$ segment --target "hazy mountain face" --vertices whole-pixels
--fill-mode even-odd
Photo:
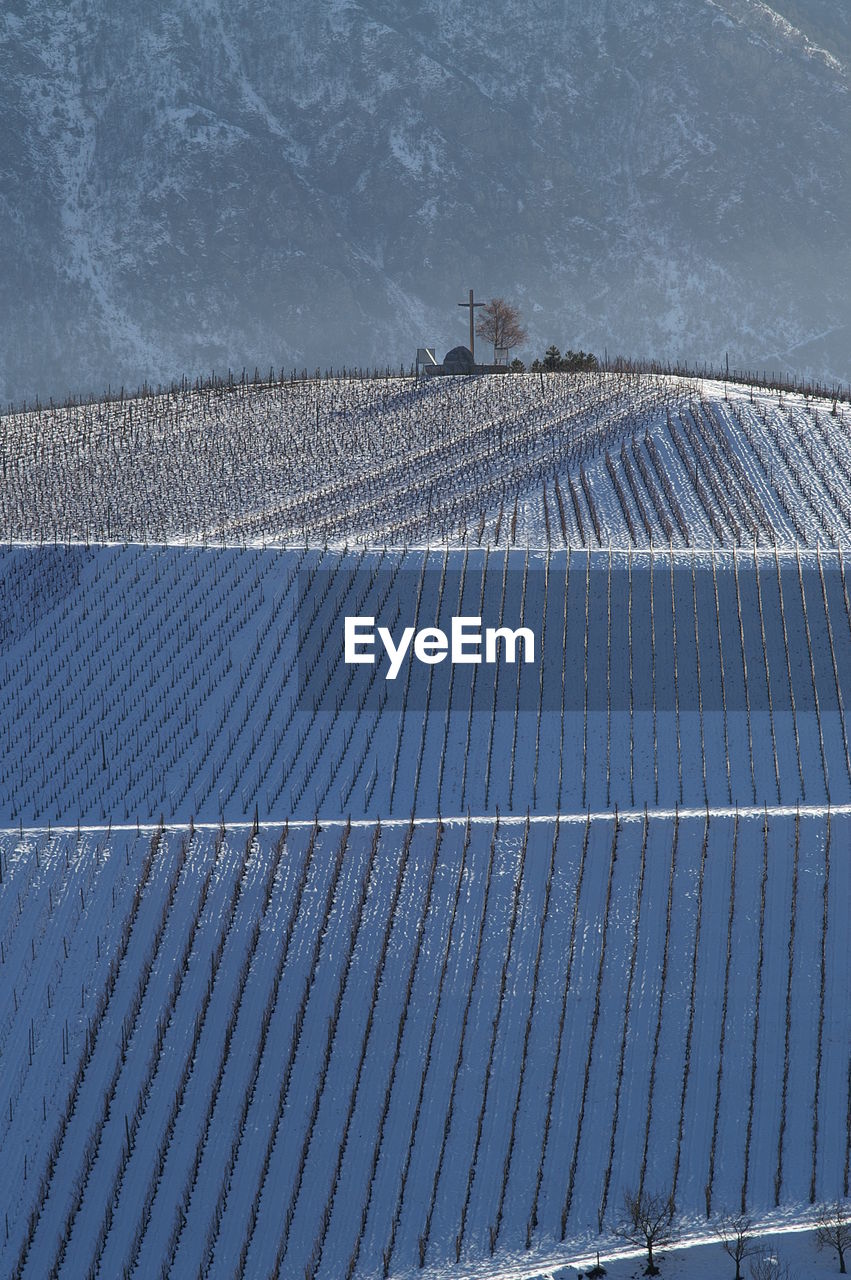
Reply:
[[[441,353],[465,337],[465,314],[456,306],[472,284],[482,297],[503,293],[519,303],[530,330],[529,355],[549,344],[649,356],[793,369],[824,377],[851,379],[851,14],[840,0],[533,0],[414,0],[402,7],[394,0],[142,0],[134,7],[89,0],[7,0],[0,22],[0,232],[4,249],[0,271],[0,398],[16,400],[228,368],[411,362],[417,345],[436,343]]]

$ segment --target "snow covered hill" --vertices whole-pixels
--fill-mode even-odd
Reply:
[[[844,404],[655,377],[609,374],[569,376],[248,385],[31,413],[4,420],[2,515],[9,538],[38,540],[2,551],[5,643],[2,663],[6,771],[0,786],[0,811],[10,823],[237,819],[425,813],[558,812],[612,807],[838,803],[851,800],[849,590],[844,563],[851,524],[851,420]],[[382,670],[344,664],[344,617],[372,616],[398,634],[406,625],[448,627],[453,614],[483,617],[483,626],[531,625],[539,648],[535,662],[508,668],[424,668],[410,660],[395,685]],[[399,542],[444,542],[443,549],[405,550]]]
[[[524,821],[301,825],[279,828],[3,836],[0,928],[6,971],[0,1002],[0,1053],[6,1090],[0,1122],[7,1227],[0,1264],[9,1276],[472,1276],[551,1275],[562,1264],[610,1247],[625,1188],[674,1189],[684,1233],[706,1238],[708,1214],[746,1207],[771,1224],[808,1220],[812,1201],[848,1194],[846,947],[849,812],[831,816],[771,813]]]
[[[154,381],[233,367],[408,363],[424,341],[448,348],[465,335],[457,303],[467,288],[517,298],[528,320],[532,349],[558,346],[696,361],[804,371],[849,381],[851,170],[848,80],[851,16],[839,0],[539,0],[393,3],[389,0],[293,0],[284,8],[267,0],[148,0],[123,9],[102,1],[14,0],[0,15],[0,114],[4,127],[0,304],[10,320],[0,336],[0,403]]]
[[[822,1203],[848,1199],[851,1162],[847,929],[851,836],[851,589],[846,570],[851,519],[851,414],[842,400],[654,375],[602,375],[248,382],[16,414],[2,419],[0,469],[0,1156],[5,1171],[0,1273],[13,1277],[295,1277],[299,1280],[525,1280],[576,1275],[599,1248],[616,1280],[636,1273],[615,1233],[628,1190],[673,1194],[685,1250],[667,1274],[720,1275],[717,1215],[743,1211],[760,1233],[812,1226]],[[391,680],[387,639],[372,665],[346,662],[345,617],[368,618],[396,643],[405,629],[452,635],[453,618],[478,618],[481,629],[526,628],[535,642],[515,660],[426,663],[414,642]]]
[[[846,544],[851,534],[851,412],[844,401],[657,375],[602,373],[494,376],[416,381],[411,378],[259,381],[6,415],[0,440],[0,526],[9,539],[39,543],[110,542],[302,546],[447,544],[485,546],[662,547]]]

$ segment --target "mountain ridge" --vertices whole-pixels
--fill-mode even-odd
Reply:
[[[567,20],[556,2],[466,6],[462,18],[446,0],[420,0],[404,21],[382,0],[317,8],[303,0],[282,16],[269,4],[148,3],[131,15],[68,3],[55,15],[42,0],[28,0],[4,17],[2,116],[13,124],[6,145],[0,223],[7,246],[0,295],[14,321],[0,341],[0,399],[18,401],[225,368],[409,363],[417,344],[447,348],[462,338],[464,317],[454,305],[472,283],[483,296],[504,293],[518,301],[530,331],[528,355],[547,344],[718,364],[728,352],[732,364],[848,380],[851,180],[847,61],[851,20],[818,0],[707,0],[695,9],[673,0],[576,6]]]

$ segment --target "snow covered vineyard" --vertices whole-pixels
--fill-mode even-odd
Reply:
[[[527,1280],[611,1247],[626,1190],[672,1191],[685,1235],[704,1240],[716,1212],[747,1210],[759,1224],[810,1222],[820,1202],[849,1196],[851,1105],[847,924],[851,866],[851,411],[843,404],[657,377],[604,375],[251,384],[13,415],[0,420],[0,1156],[4,1165],[0,1275],[16,1277],[236,1277]],[[454,660],[453,618],[519,632],[513,663],[505,636],[476,665]],[[346,662],[346,618],[362,618],[373,663]],[[411,638],[445,633],[448,657],[431,665]]]
[[[6,537],[40,543],[123,540],[277,544],[454,544],[542,546],[752,545],[846,541],[851,533],[851,411],[841,403],[658,376],[607,373],[446,379],[259,383],[8,415],[2,419],[0,525]]]
[[[0,687],[4,767],[0,781],[0,817],[9,825],[166,821],[365,817],[510,812],[566,813],[643,807],[826,804],[851,802],[851,753],[848,698],[851,691],[851,591],[842,550],[562,551],[303,552],[129,547],[0,550],[4,635]],[[408,652],[394,681],[380,645],[372,665],[345,663],[344,619],[371,616],[399,639],[405,626],[451,628],[451,616],[480,617],[486,626],[527,626],[535,641],[534,661],[520,644],[513,665],[500,644],[497,663],[425,665]]]
[[[851,816],[728,813],[718,816],[432,822],[126,832],[29,834],[2,838],[0,1037],[0,1149],[4,1170],[0,1272],[10,1276],[429,1276],[487,1274],[492,1264],[552,1265],[605,1243],[625,1187],[674,1188],[685,1224],[706,1232],[706,1213],[747,1205],[755,1214],[805,1215],[811,1202],[848,1194],[847,913]]]

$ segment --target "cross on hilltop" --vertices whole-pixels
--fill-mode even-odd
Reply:
[[[461,307],[465,307],[469,308],[469,348],[475,364],[474,339],[474,309],[478,307],[484,307],[484,303],[474,301],[474,291],[471,287],[469,291],[469,300],[466,302],[461,302],[457,304]]]

